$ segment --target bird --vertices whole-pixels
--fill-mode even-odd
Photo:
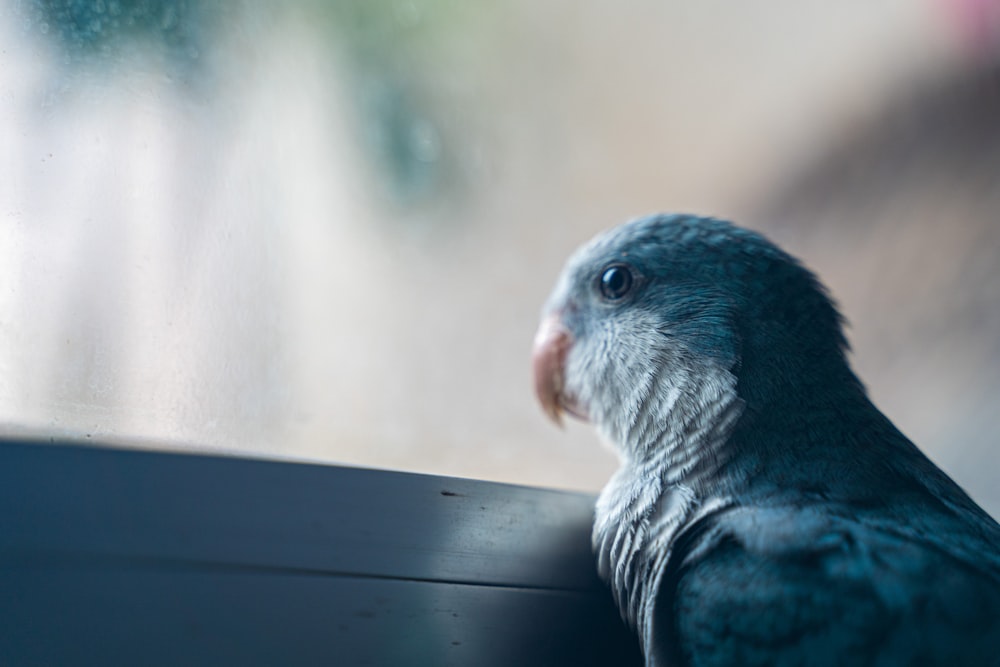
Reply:
[[[607,583],[624,621],[635,631],[647,666],[694,667],[741,665],[1000,665],[1000,526],[877,409],[850,364],[844,321],[830,294],[810,269],[761,234],[718,218],[662,213],[634,219],[600,234],[570,256],[543,308],[532,351],[533,388],[544,412],[559,424],[564,414],[591,423],[620,463],[596,500],[592,538],[599,576]]]

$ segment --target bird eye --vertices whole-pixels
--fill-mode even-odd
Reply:
[[[631,290],[634,281],[632,272],[627,266],[619,264],[615,264],[604,269],[600,279],[600,290],[602,295],[609,300],[617,300],[622,298]]]

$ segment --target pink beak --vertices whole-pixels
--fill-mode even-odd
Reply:
[[[573,341],[572,336],[569,331],[561,321],[558,313],[553,313],[543,320],[536,334],[534,341],[532,359],[535,392],[544,412],[557,424],[561,426],[561,416],[564,410],[578,416],[580,414],[569,405],[563,393],[565,360]]]

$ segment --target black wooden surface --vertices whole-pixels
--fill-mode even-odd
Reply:
[[[0,666],[33,665],[640,665],[636,642],[623,628],[607,591],[596,578],[588,541],[594,497],[588,495],[426,475],[246,459],[0,441]]]

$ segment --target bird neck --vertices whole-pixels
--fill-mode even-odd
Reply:
[[[736,393],[736,377],[723,369],[713,368],[663,374],[645,385],[635,387],[634,391],[648,401],[659,399],[655,405],[641,404],[630,424],[622,425],[618,445],[621,465],[603,490],[597,502],[592,541],[598,560],[598,573],[609,583],[622,615],[633,627],[642,628],[650,608],[655,577],[648,576],[660,570],[676,532],[705,507],[705,499],[718,470],[727,461],[726,444],[738,422],[745,406]]]
[[[744,409],[744,401],[738,396],[736,376],[721,367],[709,364],[696,365],[692,362],[646,378],[632,387],[629,403],[633,409],[617,413],[621,421],[612,421],[604,434],[614,443],[623,468],[643,477],[661,477],[666,484],[675,484],[687,480],[694,469],[713,463],[722,454],[721,450]]]
[[[718,366],[697,367],[688,363],[651,377],[631,388],[633,409],[623,412],[630,417],[621,423],[609,422],[604,435],[615,442],[621,465],[602,492],[597,502],[592,540],[601,577],[609,583],[623,618],[642,633],[651,607],[656,573],[661,571],[677,533],[703,513],[743,502],[756,482],[773,472],[765,470],[771,453],[766,451],[783,421],[791,421],[793,429],[820,432],[812,426],[788,419],[791,406],[776,400],[761,404],[762,394],[741,395],[741,383],[734,374]],[[804,386],[787,400],[800,402],[796,408],[805,420],[836,421],[838,413],[824,409],[824,400],[811,400]],[[789,432],[773,440],[790,449],[796,434]],[[854,393],[859,401],[867,402],[862,389]]]

